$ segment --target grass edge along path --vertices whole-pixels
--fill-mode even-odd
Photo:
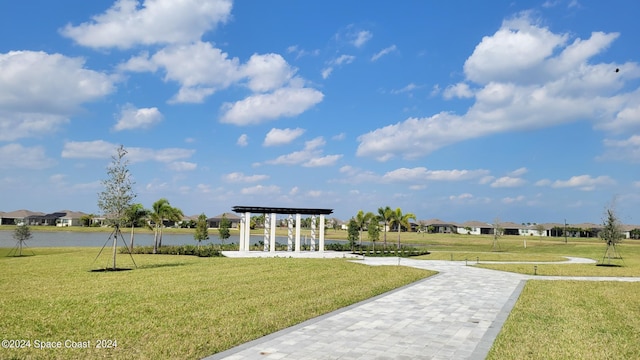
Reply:
[[[493,344],[487,359],[640,359],[640,283],[581,281],[544,281],[529,280],[525,286],[501,331]]]
[[[20,349],[0,349],[0,358],[41,358],[56,359],[79,358],[159,359],[172,358],[202,358],[332,311],[386,292],[429,276],[434,272],[405,267],[391,266],[372,267],[339,259],[295,259],[285,258],[263,259],[200,258],[192,256],[135,255],[139,268],[131,271],[96,273],[89,272],[98,248],[34,248],[36,256],[10,258],[0,257],[0,287],[4,290],[0,302],[0,332],[5,339],[29,340],[32,347]],[[35,340],[62,344],[62,349],[35,349]],[[98,340],[117,341],[117,347],[96,350]],[[66,340],[79,344],[88,342],[89,348],[66,348]],[[4,256],[9,249],[0,249],[0,256]]]

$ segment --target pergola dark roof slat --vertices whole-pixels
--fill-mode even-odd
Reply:
[[[299,208],[270,207],[243,206],[235,206],[231,209],[237,213],[243,213],[247,212],[254,213],[264,213],[287,214],[317,215],[328,215],[332,213],[334,209]]]

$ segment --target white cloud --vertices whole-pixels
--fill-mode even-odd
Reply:
[[[236,183],[240,182],[245,183],[257,182],[269,179],[269,175],[246,175],[241,172],[234,172],[224,175],[223,178],[226,182]]]
[[[343,155],[323,155],[322,148],[326,143],[323,137],[318,137],[306,142],[303,150],[294,152],[280,156],[275,159],[267,161],[266,163],[274,165],[301,165],[305,167],[317,167],[334,165]]]
[[[275,146],[282,145],[290,143],[297,138],[303,134],[305,130],[300,128],[290,129],[291,128],[280,129],[272,128],[267,134],[263,143],[263,146]]]
[[[382,57],[396,51],[397,48],[395,44],[383,49],[371,57],[371,61],[375,62],[376,61]]]
[[[173,171],[183,172],[186,171],[192,171],[196,169],[197,168],[197,164],[196,163],[181,161],[175,161],[177,162],[172,162],[167,165],[168,168]]]
[[[345,139],[346,138],[346,134],[344,132],[333,136],[331,139],[335,141],[341,141]]]
[[[455,94],[470,95],[464,83],[474,82],[480,86],[473,91],[475,102],[463,115],[445,112],[422,118],[409,118],[403,121],[373,130],[358,137],[357,155],[371,157],[384,161],[400,156],[410,159],[421,157],[447,145],[466,140],[503,132],[531,130],[576,121],[590,120],[596,124],[606,123],[615,118],[620,123],[619,128],[636,126],[635,111],[640,92],[624,93],[626,83],[640,77],[640,68],[636,63],[614,64],[597,64],[592,58],[604,52],[619,35],[594,32],[587,40],[577,39],[568,45],[569,35],[555,34],[537,24],[525,14],[505,22],[493,36],[485,36],[465,64],[466,81],[449,88],[447,97]],[[613,76],[616,66],[624,70],[625,76]]]
[[[640,135],[631,135],[628,139],[622,140],[605,139],[603,143],[606,151],[596,159],[606,161],[628,161],[632,163],[640,163]]]
[[[198,184],[196,187],[197,191],[198,191],[202,193],[211,193],[212,191],[210,185],[206,184]]]
[[[292,45],[287,48],[287,52],[296,54],[296,59],[298,59],[304,56],[316,56],[320,54],[320,50],[318,49],[313,50],[309,51],[304,49],[299,48],[297,45]]]
[[[52,166],[56,163],[46,156],[44,148],[42,146],[26,147],[19,144],[7,144],[0,147],[0,157],[3,161],[0,161],[0,168],[7,169],[44,169]]]
[[[164,82],[173,81],[181,85],[178,93],[170,99],[170,103],[200,103],[215,92],[246,81],[246,85],[253,93],[242,100],[224,103],[221,108],[221,122],[240,125],[255,124],[283,116],[289,117],[298,115],[322,101],[324,95],[319,91],[306,87],[304,79],[294,76],[297,70],[289,65],[281,55],[272,53],[266,54],[253,54],[244,65],[236,58],[232,58],[226,53],[209,43],[199,41],[189,44],[179,44],[167,46],[151,56],[145,52],[120,65],[119,69],[125,71],[154,71],[164,69]]]
[[[254,54],[243,67],[243,72],[249,79],[248,87],[255,92],[267,92],[281,87],[292,79],[296,71],[290,67],[281,55],[277,54],[270,54],[262,55]]]
[[[437,181],[461,181],[480,177],[487,174],[488,170],[429,170],[424,167],[418,167],[414,168],[400,168],[386,173],[380,178],[384,182],[426,181],[430,180]]]
[[[420,88],[422,86],[419,86],[413,83],[411,83],[406,86],[400,89],[396,90],[391,90],[391,93],[394,94],[399,94],[408,92],[412,92],[412,91]]]
[[[523,175],[527,173],[528,171],[529,170],[525,167],[521,167],[509,173],[509,176],[518,177]]]
[[[247,134],[242,134],[237,140],[237,145],[244,147],[248,145],[248,138]]]
[[[474,94],[473,93],[468,84],[464,83],[460,83],[448,86],[443,93],[443,97],[448,100],[455,97],[460,98],[472,98]]]
[[[222,107],[223,113],[221,117],[221,122],[233,124],[241,126],[261,123],[281,117],[290,117],[298,115],[322,101],[324,95],[320,92],[314,89],[308,88],[285,87],[268,94],[258,94],[250,96],[243,100],[232,103],[227,103]]]
[[[228,54],[208,43],[199,41],[193,43],[168,46],[158,51],[149,58],[145,58],[146,53],[132,58],[127,62],[119,66],[119,70],[136,71],[156,71],[159,67],[165,70],[164,81],[175,81],[181,86],[178,92],[170,101],[180,103],[188,102],[193,103],[203,102],[204,98],[235,83],[243,78],[243,74],[240,68],[240,64],[238,58],[229,58]]]
[[[541,179],[535,183],[535,186],[548,186],[552,184],[551,180],[547,179]]]
[[[338,57],[328,62],[328,63],[327,67],[322,70],[322,75],[323,79],[327,79],[333,71],[335,67],[338,67],[352,63],[356,58],[355,56],[343,54]]]
[[[563,188],[574,187],[584,191],[590,191],[594,190],[597,186],[608,185],[612,185],[616,183],[611,177],[607,176],[599,176],[594,178],[589,175],[581,175],[579,176],[574,176],[567,180],[557,180],[551,184],[551,187],[556,188]]]
[[[117,131],[135,129],[139,128],[146,129],[162,121],[163,117],[161,113],[156,107],[150,108],[137,108],[130,104],[126,104],[122,109],[117,122],[114,128]]]
[[[490,186],[496,188],[514,187],[518,187],[523,185],[527,182],[524,179],[516,177],[505,176],[497,179],[493,182],[492,182]]]
[[[274,185],[267,186],[259,185],[255,185],[257,186],[249,187],[241,189],[241,194],[246,195],[267,195],[272,196],[280,193],[280,189],[279,187]]]
[[[537,26],[527,13],[522,13],[518,17],[504,21],[501,28],[491,36],[485,36],[475,49],[473,53],[464,64],[464,70],[469,80],[482,84],[499,81],[519,81],[539,74],[540,67],[551,58],[555,50],[566,44],[569,36],[555,34],[543,27]]]
[[[117,0],[114,5],[102,14],[94,16],[90,22],[86,22],[76,26],[69,24],[60,30],[63,35],[72,39],[81,45],[96,48],[106,48],[110,47],[129,48],[139,44],[147,45],[156,44],[184,43],[198,40],[206,32],[213,29],[217,24],[226,22],[230,16],[232,5],[232,0],[186,0],[182,1],[166,0],[144,0],[141,7],[138,0]]]
[[[356,47],[360,48],[361,47],[370,40],[373,36],[373,35],[370,31],[362,30],[352,35],[353,37],[352,44]]]
[[[516,197],[506,197],[502,199],[502,202],[506,204],[510,204],[518,202],[521,202],[525,200],[525,197],[522,195],[520,195]]]
[[[321,73],[323,79],[327,79],[333,71],[333,69],[332,67],[328,67],[324,69],[323,69]]]
[[[86,141],[85,142],[77,141],[65,142],[61,156],[65,158],[90,159],[107,159],[114,155],[118,145],[101,140]],[[133,147],[125,147],[125,150],[128,152],[127,157],[132,163],[147,161],[156,161],[166,163],[170,163],[182,159],[190,158],[196,150],[176,148],[156,149]]]
[[[471,199],[473,198],[473,195],[469,193],[464,193],[457,195],[453,195],[449,196],[449,200],[455,201],[459,201]]]
[[[640,96],[634,96],[629,98],[631,99],[629,106],[623,109],[615,115],[615,117],[608,122],[602,122],[596,125],[596,128],[602,129],[614,133],[619,134],[640,131],[640,105],[635,105],[631,103],[633,101],[640,102]]]
[[[0,141],[11,141],[21,138],[50,135],[61,127],[69,122],[69,117],[80,109],[82,104],[97,100],[113,92],[115,88],[113,80],[109,75],[86,69],[84,59],[67,57],[59,54],[48,54],[44,52],[24,51],[13,51],[0,55]]]
[[[304,167],[323,167],[330,166],[334,165],[337,161],[343,157],[343,155],[339,154],[341,155],[335,154],[337,155],[329,155],[318,157],[314,157],[310,159],[304,163],[303,164]]]

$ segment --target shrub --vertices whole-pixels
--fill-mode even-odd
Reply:
[[[177,246],[163,246],[157,249],[157,254],[172,255],[187,255],[203,257],[217,257],[222,255],[220,250],[212,245],[208,246],[204,246],[199,249],[193,245],[179,245]],[[153,254],[153,246],[138,246],[133,248],[132,254]],[[127,248],[121,248],[119,253],[126,253],[128,252]]]

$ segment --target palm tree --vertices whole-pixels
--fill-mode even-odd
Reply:
[[[134,228],[140,225],[141,220],[147,218],[150,213],[150,211],[144,208],[142,204],[137,203],[132,205],[125,210],[126,221],[130,223],[131,225],[130,243],[129,245],[130,251],[133,251],[134,241]]]
[[[370,212],[364,213],[363,210],[359,210],[355,218],[355,221],[359,231],[359,239],[360,247],[362,244],[362,231],[364,228],[375,216],[374,214]]]
[[[172,207],[167,199],[162,198],[153,203],[150,218],[154,224],[154,245],[153,254],[157,253],[157,249],[162,246],[162,234],[163,222],[164,220],[177,221],[181,220],[184,216],[180,209]]]
[[[392,211],[390,207],[386,206],[387,207],[382,207],[378,208],[378,220],[383,222],[384,223],[384,227],[383,229],[384,233],[383,238],[384,247],[386,250],[387,242],[387,226],[389,223]]]
[[[400,243],[400,235],[402,226],[405,226],[408,230],[410,227],[409,219],[416,220],[416,216],[412,213],[403,214],[401,209],[397,208],[396,210],[391,212],[390,222],[391,226],[396,225],[398,229],[398,240],[397,247],[399,250],[401,246]]]

